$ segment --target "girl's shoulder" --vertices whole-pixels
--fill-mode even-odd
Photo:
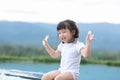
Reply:
[[[84,46],[86,45],[82,42],[78,41],[76,43],[77,46]]]
[[[64,42],[63,44],[62,42],[58,44],[57,49],[60,50],[63,48],[64,44]]]
[[[83,42],[77,40],[76,43],[77,44],[83,44]]]

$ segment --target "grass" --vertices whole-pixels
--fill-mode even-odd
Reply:
[[[0,56],[0,61],[1,63],[6,62],[31,62],[29,61],[34,62],[36,63],[37,61],[38,63],[43,62],[49,63],[52,62],[59,62],[61,60],[57,59],[53,59],[49,56],[42,56],[36,57],[38,56],[34,57],[36,56],[26,57],[25,55],[25,57],[11,56]]]
[[[8,62],[28,62],[32,61],[30,62],[41,63],[41,62],[48,63],[56,63],[60,62],[60,58],[58,59],[54,59],[49,56],[46,50],[42,47],[38,48],[34,47],[28,47],[17,45],[16,46],[12,45],[0,45],[0,61],[1,63]],[[87,59],[83,58],[82,57],[81,64],[103,64],[111,66],[120,66],[120,51],[112,52],[114,53],[108,54],[110,53],[104,50],[95,50],[91,52],[91,57]]]
[[[82,59],[81,63],[84,64],[102,64],[110,66],[120,66],[120,60],[106,60],[98,59],[94,59],[88,58],[90,59]]]
[[[41,62],[46,63],[59,63],[60,62],[60,58],[58,59],[54,59],[49,56],[41,55],[43,56],[36,56],[38,57],[34,56],[28,57],[24,56],[26,57],[11,56],[0,56],[0,61],[1,63],[10,62],[28,62],[41,63]],[[120,66],[120,60],[101,60],[103,59],[99,60],[101,59],[96,59],[90,58],[86,59],[82,58],[81,63],[82,64],[102,64],[110,66]]]

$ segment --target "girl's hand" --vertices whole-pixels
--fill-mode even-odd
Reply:
[[[43,41],[42,40],[43,46],[47,46],[45,45],[49,43],[48,42],[49,35],[46,35],[45,39]]]
[[[88,41],[95,40],[94,35],[91,31],[88,31],[87,38],[86,36],[86,41]]]

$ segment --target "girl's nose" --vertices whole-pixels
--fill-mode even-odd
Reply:
[[[59,36],[63,37],[65,35],[62,34]]]

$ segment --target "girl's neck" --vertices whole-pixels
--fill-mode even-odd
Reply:
[[[73,43],[77,41],[77,39],[72,39],[68,42],[66,43]]]

